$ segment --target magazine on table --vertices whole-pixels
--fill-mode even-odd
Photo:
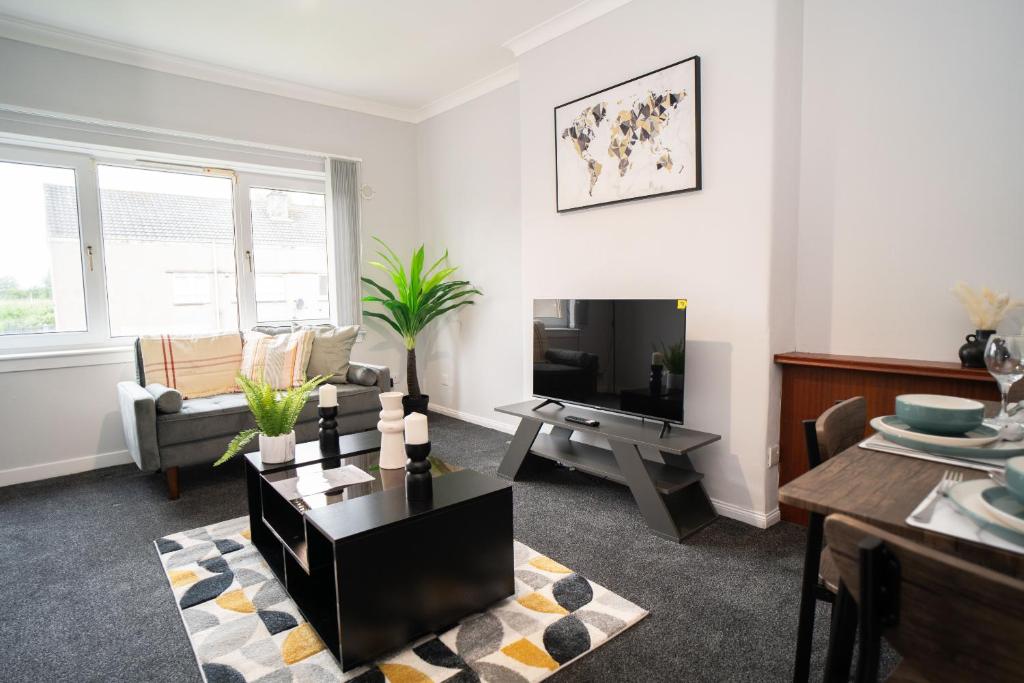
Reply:
[[[345,487],[374,481],[374,477],[354,465],[347,465],[330,469],[322,469],[306,467],[298,468],[296,476],[271,483],[278,493],[301,509],[317,507],[311,499],[302,504],[300,500],[318,496],[321,506],[328,495],[342,493]]]

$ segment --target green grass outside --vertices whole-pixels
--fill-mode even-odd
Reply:
[[[50,300],[0,299],[0,334],[27,333],[53,331],[55,327],[55,318],[54,303]]]

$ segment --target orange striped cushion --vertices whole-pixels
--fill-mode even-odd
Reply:
[[[184,398],[197,398],[238,391],[235,378],[241,367],[242,357],[242,345],[239,333],[227,333],[218,335],[198,336],[174,336],[168,335],[139,337],[145,377],[148,384],[157,383],[177,389]]]
[[[306,369],[309,359],[315,334],[313,329],[303,329],[291,333],[270,335],[255,331],[246,331],[244,335],[243,354],[241,371],[244,376],[255,381],[265,381],[275,388],[281,390],[301,385],[306,379]]]

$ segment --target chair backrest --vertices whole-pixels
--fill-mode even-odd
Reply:
[[[815,420],[803,420],[803,425],[809,468],[813,469],[826,460],[858,442],[863,435],[867,418],[866,400],[862,397],[855,397],[837,403],[823,413]]]
[[[826,460],[859,442],[863,437],[867,420],[867,405],[864,397],[858,396],[837,403],[820,415],[815,422],[815,428],[820,456],[822,461]]]
[[[1020,380],[1013,384],[1008,393],[1008,401],[1017,402],[1024,401],[1024,380]]]
[[[875,628],[919,675],[929,681],[1020,681],[1024,672],[1024,582],[921,545],[843,515],[832,515],[825,521],[825,534],[844,585],[858,603],[861,627],[861,650],[875,661],[858,660],[857,681],[876,680],[878,649],[871,646],[871,628]]]

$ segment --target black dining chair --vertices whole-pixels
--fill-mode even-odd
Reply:
[[[795,660],[793,679],[794,683],[806,683],[809,675],[816,605],[820,601],[834,603],[838,588],[838,574],[831,554],[823,542],[823,515],[811,512],[808,526],[801,591]],[[867,417],[866,399],[858,396],[837,403],[814,420],[803,421],[809,469],[813,469],[825,461],[857,443],[863,438]],[[842,609],[833,611],[833,637],[840,626],[847,631],[856,626],[849,621],[855,618],[852,603],[847,602]],[[840,648],[836,648],[836,656],[853,656]],[[842,617],[842,623],[835,623],[838,617]]]
[[[887,680],[902,683],[981,681],[989,683],[1018,682],[1024,677],[1024,582],[889,533],[846,515],[830,515],[825,523],[825,535],[840,575],[840,596],[850,596],[857,606],[860,634],[855,680],[859,683],[875,683],[878,679],[882,637],[903,659]],[[843,662],[825,671],[825,681],[849,681],[850,662]],[[852,648],[853,632],[829,646]]]

